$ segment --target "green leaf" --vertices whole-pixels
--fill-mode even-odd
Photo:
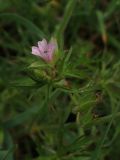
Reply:
[[[97,15],[99,26],[99,30],[101,34],[103,42],[106,43],[107,41],[107,36],[105,24],[104,20],[104,16],[102,12],[98,11],[97,10]]]
[[[15,22],[19,23],[27,27],[27,29],[31,31],[31,33],[35,33],[37,37],[38,36],[39,38],[43,38],[44,37],[45,38],[46,37],[44,33],[33,23],[27,19],[21,16],[14,13],[1,13],[0,15],[0,19],[8,19]]]
[[[68,22],[69,22],[71,17],[76,5],[77,1],[78,0],[71,0],[69,1],[68,2],[68,3],[66,7],[64,15],[61,22],[60,23],[58,27],[57,25],[57,29],[55,34],[57,38],[58,42],[58,45],[59,43],[61,47],[63,44],[63,34],[68,24]]]
[[[31,79],[27,77],[25,78],[21,78],[14,81],[9,84],[9,86],[14,87],[35,87],[36,85],[35,81],[34,81]]]
[[[22,112],[24,113],[19,114],[14,117],[13,117],[5,122],[3,124],[4,127],[7,128],[12,128],[17,126],[27,121],[28,120],[29,120],[41,110],[44,104],[43,102],[40,106],[38,106],[31,108],[26,111]]]
[[[4,122],[3,121],[3,126],[6,128],[12,128],[17,126],[25,122],[30,120],[39,115],[39,117],[41,112],[41,118],[45,115],[43,114],[46,109],[47,109],[46,106],[46,101],[42,101],[42,102],[39,106],[35,106],[27,110],[22,113],[15,116],[8,120]],[[50,100],[51,102],[55,100],[55,96],[56,98],[60,93],[60,91],[59,90],[55,90],[50,96]]]
[[[13,160],[13,154],[14,146],[13,141],[10,134],[7,130],[4,130],[4,145],[6,149],[7,150],[1,151],[0,152],[0,159],[3,160]]]

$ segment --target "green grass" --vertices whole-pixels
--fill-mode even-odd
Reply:
[[[35,0],[1,0],[0,3],[0,89],[0,160],[119,160],[120,154],[120,89],[120,0],[93,0]],[[46,63],[31,54],[31,47],[44,38],[50,41],[51,37],[55,37],[58,43],[58,58],[53,66]]]

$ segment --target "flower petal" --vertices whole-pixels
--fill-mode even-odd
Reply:
[[[38,45],[39,51],[43,53],[46,49],[47,47],[47,43],[46,39],[42,39],[44,40],[38,42]]]
[[[57,42],[55,38],[51,38],[50,42],[48,43],[51,44],[53,47],[54,45],[55,50],[58,50],[58,46]]]
[[[52,41],[48,44],[47,48],[48,54],[47,52],[49,59],[50,62],[53,58],[53,55],[55,51],[57,46],[56,47],[56,43],[53,42],[55,41]]]
[[[49,55],[47,54],[43,56],[43,59],[48,62],[50,61]]]
[[[40,56],[39,48],[34,46],[32,48],[32,54],[37,55],[35,56]]]

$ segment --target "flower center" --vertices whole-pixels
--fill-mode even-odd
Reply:
[[[44,53],[47,54],[47,52],[49,51],[45,50]]]

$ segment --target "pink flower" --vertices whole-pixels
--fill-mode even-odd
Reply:
[[[47,62],[51,62],[53,60],[53,56],[56,49],[57,49],[57,45],[56,41],[52,39],[48,44],[46,40],[47,39],[43,39],[43,40],[38,42],[38,46],[37,47],[35,46],[32,47],[32,54],[40,57],[45,61]]]

